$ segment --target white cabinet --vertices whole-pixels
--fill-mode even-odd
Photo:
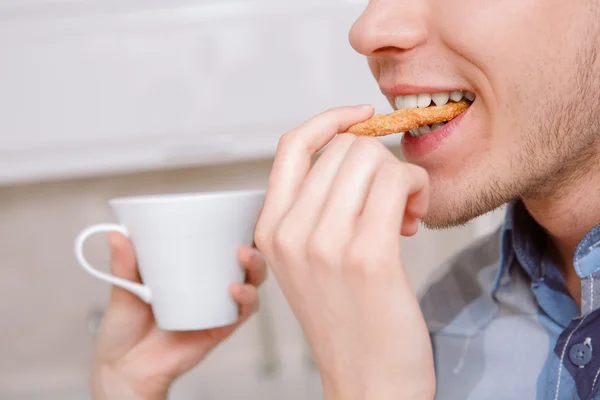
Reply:
[[[351,49],[347,37],[351,24],[365,6],[365,1],[320,0],[234,1],[120,1],[0,0],[0,184],[220,162],[225,162],[271,156],[281,134],[313,115],[333,106],[370,102],[376,105],[379,112],[388,112],[389,108],[369,72],[364,58]]]

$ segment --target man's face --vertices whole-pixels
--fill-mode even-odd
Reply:
[[[463,223],[518,197],[535,197],[555,195],[562,182],[579,178],[588,165],[598,165],[594,159],[600,147],[600,5],[597,0],[372,0],[349,34],[354,49],[368,57],[371,70],[393,105],[395,96],[419,93],[427,94],[460,90],[474,93],[476,97],[470,108],[458,119],[441,130],[404,143],[403,148],[407,161],[422,166],[429,172],[431,183],[430,211],[424,221],[429,227],[444,227]]]

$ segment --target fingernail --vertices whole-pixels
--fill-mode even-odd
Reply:
[[[354,107],[362,111],[370,111],[372,109],[372,105],[368,104],[361,104],[363,105],[358,105]]]
[[[239,293],[241,294],[245,294],[249,291],[247,289],[244,285],[240,285],[239,289]]]

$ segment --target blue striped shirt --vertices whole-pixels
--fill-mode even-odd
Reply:
[[[438,400],[481,399],[534,399],[545,400],[600,399],[600,280],[600,224],[593,228],[580,242],[574,255],[574,265],[582,284],[581,311],[569,294],[564,279],[546,254],[547,236],[526,211],[522,203],[516,202],[508,205],[504,224],[499,230],[468,247],[447,263],[439,277],[427,290],[421,300],[421,306],[431,334],[436,368]]]

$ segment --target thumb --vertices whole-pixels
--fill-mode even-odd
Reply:
[[[120,233],[116,232],[110,232],[108,238],[109,244],[111,251],[111,272],[114,276],[135,282],[136,283],[141,283],[141,279],[137,267],[136,255],[132,244],[127,238]],[[113,286],[109,305],[109,309],[115,307],[119,308],[126,307],[140,303],[144,303],[141,299],[132,293],[119,287]]]
[[[153,325],[154,321],[150,306],[134,294],[124,289],[113,286],[107,310],[103,319],[98,344],[98,356],[103,359],[115,359],[122,356],[130,350],[146,335]],[[115,276],[138,283],[140,282],[135,253],[133,246],[127,238],[116,232],[110,232],[109,237],[109,243],[111,250],[111,273]]]

